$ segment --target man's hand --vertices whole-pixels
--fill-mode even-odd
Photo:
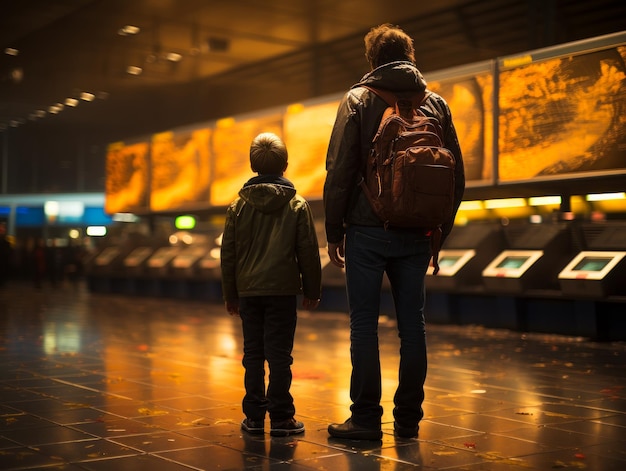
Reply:
[[[303,309],[308,310],[312,310],[316,309],[319,305],[320,301],[319,299],[311,299],[304,297],[302,303],[302,305]]]
[[[235,301],[226,301],[225,304],[227,312],[232,316],[239,316],[239,304],[238,300],[233,300]]]
[[[331,262],[336,266],[340,268],[344,268],[345,264],[344,241],[338,243],[328,243],[328,252]]]

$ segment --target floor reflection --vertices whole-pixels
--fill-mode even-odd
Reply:
[[[124,297],[89,293],[82,286],[35,290],[18,283],[0,290],[0,468],[5,469],[88,469],[177,470],[192,469],[393,470],[420,469],[494,470],[563,468],[603,470],[626,469],[626,389],[625,343],[596,343],[577,338],[486,329],[476,326],[428,325],[429,373],[426,385],[425,417],[417,440],[403,440],[393,437],[392,399],[397,375],[398,341],[393,318],[382,318],[380,328],[384,418],[382,442],[365,442],[331,439],[326,432],[327,423],[342,421],[349,415],[350,354],[347,315],[339,312],[300,313],[294,353],[292,394],[295,398],[298,418],[305,423],[306,431],[302,436],[280,438],[247,436],[239,430],[243,392],[242,341],[239,319],[228,316],[221,305],[167,299]]]

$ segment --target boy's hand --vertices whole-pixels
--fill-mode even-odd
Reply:
[[[317,299],[311,299],[304,297],[302,303],[303,308],[306,310],[313,310],[317,308],[321,300]]]
[[[232,316],[239,316],[239,304],[238,300],[234,300],[236,301],[226,301],[225,304],[227,312]]]

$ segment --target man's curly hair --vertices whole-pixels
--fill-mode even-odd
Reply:
[[[415,64],[415,53],[413,43],[413,39],[397,26],[387,23],[373,28],[368,32],[364,39],[365,43],[365,55],[372,69],[391,62],[400,61],[408,61]]]

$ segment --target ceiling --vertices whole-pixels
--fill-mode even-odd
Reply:
[[[431,3],[414,0],[110,0],[3,0],[0,4],[0,138],[2,142],[2,193],[100,191],[104,188],[103,148],[109,143],[185,125],[343,91],[368,71],[363,52],[363,36],[371,26],[385,22],[397,23],[415,38],[418,67],[426,72],[622,30],[626,16],[626,2],[609,0],[586,2],[575,0],[440,0]],[[92,102],[79,99],[84,91],[94,95]],[[122,30],[128,25],[140,28],[135,35]],[[55,115],[49,109],[57,103],[65,106]],[[129,66],[143,69],[140,74],[131,74]],[[76,107],[65,104],[67,99],[77,99]]]

